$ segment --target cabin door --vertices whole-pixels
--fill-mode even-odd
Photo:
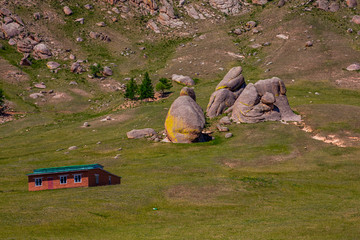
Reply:
[[[48,189],[53,189],[53,179],[54,178],[50,177],[46,180],[48,180]]]

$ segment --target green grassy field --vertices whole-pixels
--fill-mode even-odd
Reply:
[[[168,108],[175,97],[180,87],[176,85],[175,92],[167,101],[144,104],[137,108],[113,113],[114,123],[100,123],[98,118],[83,114],[65,116],[42,113],[2,125],[0,129],[1,138],[0,199],[0,238],[6,239],[246,239],[357,239],[360,233],[358,226],[360,219],[359,148],[339,148],[315,140],[295,126],[276,123],[243,124],[230,126],[233,138],[225,139],[223,134],[216,132],[214,141],[189,145],[158,143],[146,140],[126,140],[126,131],[136,128],[152,127],[159,131],[163,129],[163,124]],[[27,192],[27,174],[36,168],[99,163],[115,174],[122,176],[122,184],[114,186],[34,192]],[[332,98],[330,93],[328,97],[323,97],[319,104],[309,105],[306,98],[294,100],[289,98],[295,109],[311,107],[317,108],[325,104],[332,104]],[[347,90],[342,100],[352,105],[357,112],[360,105],[352,100],[354,91]],[[307,88],[289,87],[289,96],[306,93]],[[208,89],[200,84],[197,88],[200,104],[205,109],[205,97],[200,89]],[[88,128],[80,127],[85,120],[95,124]],[[320,85],[322,91],[333,91],[330,86]],[[67,148],[74,145],[78,146],[78,150],[68,151]],[[316,119],[325,125],[325,120]],[[359,129],[357,124],[350,129]],[[120,153],[118,160],[113,158]],[[328,131],[336,132],[336,128]]]

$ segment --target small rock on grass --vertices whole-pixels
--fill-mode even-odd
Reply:
[[[351,71],[356,71],[360,70],[360,64],[359,63],[355,63],[350,65],[346,68],[346,70]]]
[[[67,15],[71,15],[73,13],[71,9],[67,6],[66,5],[63,9],[63,10],[66,16]]]
[[[226,135],[225,133],[225,138],[230,138],[234,135],[231,133],[227,133]]]
[[[79,147],[76,146],[72,146],[67,149],[69,150],[75,150]]]

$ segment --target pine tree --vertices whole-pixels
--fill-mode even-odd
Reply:
[[[152,83],[150,78],[148,72],[146,72],[143,79],[139,89],[140,99],[151,98],[155,97],[154,96],[154,91]]]
[[[135,96],[137,92],[138,88],[137,84],[136,83],[132,77],[128,83],[127,82],[125,94],[125,98],[128,98],[132,100],[135,99]]]
[[[4,109],[3,107],[5,102],[4,100],[5,98],[4,93],[3,95],[3,91],[4,90],[0,89],[0,113],[2,113]]]
[[[173,86],[170,80],[166,78],[162,78],[158,80],[160,81],[156,84],[156,90],[161,92],[163,94],[165,90],[169,90]]]

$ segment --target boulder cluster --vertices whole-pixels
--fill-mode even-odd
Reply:
[[[280,79],[276,77],[270,78],[272,79],[261,80],[254,84],[250,83],[247,86],[242,75],[242,67],[234,67],[229,71],[218,85],[215,92],[211,95],[207,110],[207,117],[212,118],[222,114],[232,112],[231,118],[234,122],[251,123],[266,121],[301,121],[301,116],[294,114],[289,105],[286,95],[286,88],[284,82]]]
[[[9,40],[9,45],[16,45],[17,51],[24,54],[24,56],[20,63],[22,65],[30,65],[31,63],[28,59],[31,54],[35,59],[46,59],[51,57],[52,53],[49,47],[39,38],[27,30],[23,21],[18,15],[14,14],[9,10],[5,8],[0,8],[0,20],[1,24],[0,29],[0,39],[5,39]]]

